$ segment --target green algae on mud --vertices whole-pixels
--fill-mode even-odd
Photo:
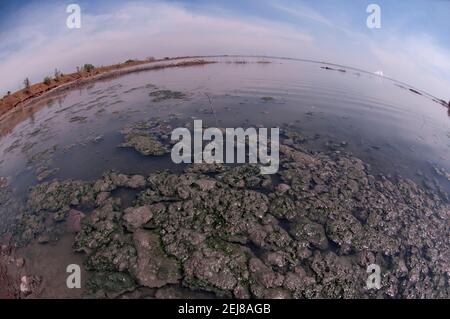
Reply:
[[[168,150],[156,139],[150,135],[144,132],[129,132],[125,137],[125,142],[119,147],[130,147],[134,148],[143,155],[152,155],[159,156],[168,153]]]
[[[416,298],[444,298],[449,296],[448,278],[450,259],[450,241],[448,237],[450,204],[447,192],[422,188],[410,180],[400,178],[390,179],[371,175],[368,166],[359,159],[342,151],[309,152],[295,133],[287,131],[280,145],[281,167],[276,179],[260,175],[258,168],[250,164],[231,167],[219,164],[191,164],[181,173],[166,171],[152,173],[147,176],[122,174],[111,170],[95,181],[55,181],[38,184],[31,190],[23,218],[19,223],[13,238],[16,243],[26,244],[47,234],[50,241],[55,240],[69,227],[68,217],[71,211],[84,211],[73,245],[73,251],[83,253],[85,269],[91,274],[87,287],[89,296],[113,298],[132,293],[138,298],[143,287],[153,290],[145,292],[153,296],[163,295],[162,290],[169,287],[187,295],[186,291],[211,294],[216,297],[255,298],[361,298],[365,297]],[[367,264],[376,263],[382,266],[382,287],[378,292],[365,289]],[[138,192],[128,208],[113,194],[116,189],[132,189]]]
[[[152,101],[155,102],[160,102],[165,100],[174,99],[182,99],[186,97],[187,96],[183,92],[167,90],[157,90],[150,93],[149,92],[149,96],[153,98]]]

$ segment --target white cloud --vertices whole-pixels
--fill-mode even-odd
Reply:
[[[439,98],[444,98],[450,101],[450,53],[435,44],[428,35],[415,35],[414,37],[404,38],[399,43],[398,38],[392,38],[382,43],[372,44],[371,51],[374,56],[379,67],[383,70],[386,75],[405,82],[434,95]]]
[[[82,29],[70,30],[65,27],[65,16],[50,11],[45,21],[33,20],[33,25],[19,25],[14,32],[15,37],[2,46],[15,45],[19,42],[23,45],[12,54],[4,54],[0,66],[0,86],[3,91],[17,89],[27,75],[34,81],[39,81],[56,67],[65,72],[72,72],[76,66],[89,62],[104,65],[123,61],[129,58],[143,58],[147,56],[199,55],[222,54],[258,54],[285,55],[288,51],[297,52],[301,48],[312,53],[312,37],[308,34],[283,24],[256,19],[249,20],[194,14],[178,6],[159,3],[143,4],[135,3],[115,8],[110,12],[99,15],[82,14]],[[58,6],[57,10],[65,10]]]
[[[432,66],[438,68],[443,71],[446,71],[450,73],[450,51],[445,51],[434,43],[430,37],[426,35],[416,36],[409,39],[407,43],[405,48],[407,52],[421,64],[424,63],[418,61],[424,61],[428,62]]]
[[[301,6],[290,8],[276,5],[281,12],[313,21],[319,24],[309,33],[290,24],[249,17],[233,17],[208,13],[197,14],[179,5],[156,2],[148,3],[128,3],[112,8],[107,12],[95,15],[82,12],[82,29],[69,31],[65,26],[66,14],[64,6],[30,7],[22,11],[11,33],[0,32],[0,94],[20,87],[24,77],[30,77],[32,81],[40,81],[57,67],[65,73],[74,71],[76,66],[88,63],[103,65],[120,62],[130,58],[144,58],[148,56],[205,55],[223,54],[268,55],[315,59],[359,67],[368,71],[383,70],[384,74],[426,90],[439,97],[450,99],[450,54],[433,42],[432,38],[426,35],[415,36],[408,39],[391,34],[391,38],[383,42],[376,41],[369,35],[348,30],[311,9]]]
[[[273,2],[271,6],[288,14],[294,17],[301,19],[305,19],[317,22],[331,27],[333,24],[331,21],[318,12],[308,7],[298,4],[292,5],[288,5],[290,6],[279,4],[281,3]]]

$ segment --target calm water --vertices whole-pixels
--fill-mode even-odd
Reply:
[[[205,126],[231,127],[263,125],[267,127],[290,126],[310,138],[307,143],[309,148],[320,150],[326,148],[327,142],[347,142],[346,150],[370,163],[374,172],[389,175],[399,174],[420,182],[424,175],[437,179],[446,190],[450,189],[449,180],[435,172],[435,168],[450,172],[450,118],[446,108],[432,101],[429,97],[417,94],[393,81],[370,74],[349,69],[345,72],[321,69],[324,64],[280,59],[264,59],[272,63],[255,63],[261,59],[245,58],[249,63],[228,63],[242,58],[210,58],[220,63],[184,68],[173,68],[135,73],[108,80],[101,81],[47,97],[8,117],[1,123],[0,158],[0,177],[8,177],[18,196],[25,196],[29,186],[37,183],[36,170],[43,166],[59,170],[44,182],[53,178],[96,179],[107,169],[116,169],[126,173],[146,174],[165,167],[173,167],[169,156],[159,158],[145,157],[132,150],[116,147],[124,140],[120,130],[135,122],[154,118],[171,119],[173,125],[182,125],[196,118],[203,119]],[[149,94],[154,87],[187,93],[187,98],[153,102]]]

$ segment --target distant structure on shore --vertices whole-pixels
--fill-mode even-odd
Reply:
[[[383,71],[376,71],[373,73],[380,76],[384,76]]]

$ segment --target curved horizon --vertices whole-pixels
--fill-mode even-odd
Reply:
[[[342,1],[339,6],[328,0],[313,3],[304,1],[259,1],[249,0],[244,3],[232,1],[218,1],[214,3],[201,0],[163,1],[77,1],[81,8],[81,29],[67,29],[66,1],[50,0],[41,1],[27,0],[19,3],[1,2],[0,8],[0,95],[19,89],[24,79],[29,77],[32,82],[40,82],[57,68],[65,73],[72,72],[75,66],[90,63],[97,65],[107,65],[130,58],[152,56],[158,57],[182,55],[186,56],[211,55],[238,55],[284,56],[317,61],[332,61],[338,65],[348,65],[369,72],[382,71],[385,77],[406,81],[440,99],[450,100],[450,46],[446,40],[450,26],[445,13],[450,11],[450,2],[415,0],[407,4],[393,3],[385,0],[377,1],[381,8],[382,25],[380,29],[369,29],[366,25],[366,1]],[[434,17],[433,24],[427,23],[431,13]]]

